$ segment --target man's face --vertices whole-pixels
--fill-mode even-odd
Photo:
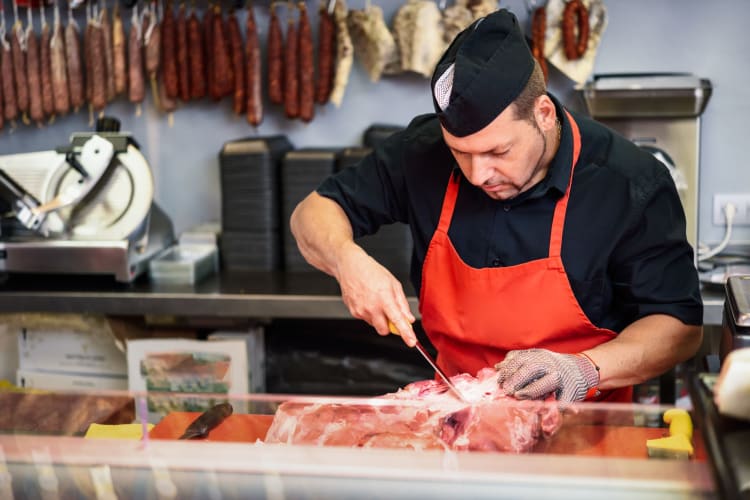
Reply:
[[[508,200],[527,190],[544,178],[549,163],[547,147],[547,138],[537,122],[536,115],[533,121],[516,118],[513,106],[509,106],[492,122],[480,131],[465,137],[454,137],[443,128],[444,139],[456,160],[459,167],[470,183],[480,188],[490,197],[497,200]]]

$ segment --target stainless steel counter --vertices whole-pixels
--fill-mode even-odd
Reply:
[[[350,319],[350,314],[341,299],[339,286],[334,279],[321,273],[233,272],[212,276],[195,285],[163,285],[150,282],[146,277],[131,284],[120,284],[109,278],[85,277],[8,276],[0,285],[0,312],[85,313],[115,315],[156,315],[200,317],[247,318],[299,318]],[[703,289],[704,309],[704,324],[709,325],[720,325],[724,298],[720,287]],[[418,302],[413,288],[405,277],[399,277],[404,286],[413,312],[418,314]]]
[[[21,275],[8,276],[0,285],[0,312],[28,312],[83,313],[119,315],[167,315],[197,317],[271,318],[315,318],[346,319],[351,317],[340,296],[340,289],[334,279],[321,273],[243,272],[231,272],[209,277],[195,285],[165,285],[150,282],[146,277],[131,284],[116,283],[112,279],[100,277],[56,277]],[[413,288],[404,277],[403,282],[414,313],[418,310]]]

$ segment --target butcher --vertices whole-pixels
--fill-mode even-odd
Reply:
[[[300,251],[309,263],[336,278],[351,315],[369,322],[380,335],[388,335],[390,320],[410,347],[416,342],[412,315],[401,282],[357,244],[354,239],[377,231],[382,224],[408,223],[414,243],[410,279],[417,293],[423,329],[438,352],[438,364],[449,375],[496,367],[498,384],[505,393],[521,399],[542,399],[552,394],[562,402],[587,401],[632,402],[632,386],[664,373],[695,354],[702,340],[702,304],[692,248],[687,240],[684,212],[671,174],[657,159],[605,126],[565,108],[546,88],[543,73],[531,53],[514,15],[503,8],[479,20],[457,35],[437,64],[430,83],[435,112],[419,116],[357,164],[326,179],[294,209],[290,223]]]

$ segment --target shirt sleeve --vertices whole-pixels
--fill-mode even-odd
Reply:
[[[695,267],[693,249],[687,241],[685,215],[674,183],[666,168],[659,168],[653,178],[640,180],[633,189],[632,201],[642,210],[636,210],[634,217],[626,222],[629,226],[615,252],[610,272],[613,276],[615,300],[627,315],[636,319],[653,314],[666,314],[677,318],[687,324],[700,325],[703,321],[703,308],[697,271]]]

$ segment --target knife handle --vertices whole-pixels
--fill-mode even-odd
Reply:
[[[401,336],[401,334],[396,326],[392,321],[388,320],[388,324],[389,332],[396,335]],[[415,334],[414,338],[415,344],[417,340],[417,339]],[[409,345],[409,347],[414,347],[414,345]]]

